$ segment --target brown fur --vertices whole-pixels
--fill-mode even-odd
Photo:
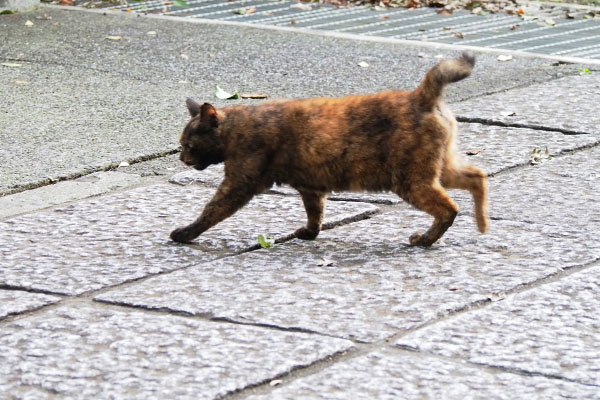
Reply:
[[[298,190],[303,200],[308,218],[307,225],[295,231],[296,238],[313,239],[320,233],[326,196],[330,191],[393,191],[410,204],[434,217],[434,222],[425,234],[414,234],[409,238],[412,245],[429,246],[439,239],[452,224],[459,209],[444,188],[456,188],[470,191],[474,198],[476,219],[479,230],[485,232],[488,226],[486,207],[486,175],[482,170],[463,162],[457,153],[455,142],[457,122],[443,100],[444,86],[469,76],[474,64],[474,56],[464,53],[460,59],[443,61],[429,71],[420,86],[412,92],[390,91],[369,95],[268,102],[253,106],[233,106],[217,110],[208,103],[200,104],[190,99],[186,102],[192,118],[181,135],[182,152],[180,158],[186,164],[201,170],[211,164],[225,162],[225,179],[196,222],[171,232],[171,238],[178,242],[189,242],[242,207],[254,196],[276,184],[286,183]]]

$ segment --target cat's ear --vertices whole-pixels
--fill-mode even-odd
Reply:
[[[190,114],[192,118],[199,114],[201,106],[198,102],[191,98],[187,98],[186,101],[186,105]]]
[[[213,127],[217,127],[218,125],[217,112],[215,108],[210,104],[208,103],[204,103],[201,107],[201,122],[209,124]]]

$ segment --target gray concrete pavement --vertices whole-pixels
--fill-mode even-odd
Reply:
[[[0,76],[3,101],[0,106],[0,260],[0,399],[163,399],[195,399],[500,398],[599,398],[600,331],[598,267],[600,133],[596,109],[600,99],[600,70],[581,76],[579,65],[551,65],[547,60],[519,59],[500,63],[495,55],[479,54],[475,74],[450,91],[451,106],[460,118],[460,152],[490,173],[491,231],[484,236],[477,233],[468,195],[452,192],[462,210],[443,240],[428,250],[406,246],[409,235],[427,226],[431,219],[390,195],[333,193],[326,207],[327,228],[316,241],[287,240],[305,218],[299,197],[288,187],[276,187],[252,201],[246,208],[186,246],[168,241],[169,230],[192,220],[213,193],[223,173],[220,165],[201,172],[184,169],[176,159],[177,135],[187,119],[183,101],[189,95],[220,105],[213,92],[214,85],[268,93],[274,98],[371,92],[390,87],[413,88],[439,53],[452,57],[453,52],[281,31],[49,8],[0,17]],[[255,249],[259,233],[285,240],[271,249]],[[551,156],[531,166],[531,150],[547,148]],[[366,70],[355,65],[361,59],[371,64]],[[124,160],[134,165],[116,168]]]

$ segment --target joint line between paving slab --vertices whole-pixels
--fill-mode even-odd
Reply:
[[[569,156],[578,152],[588,150],[600,146],[600,138],[596,142],[583,145],[568,149],[563,149],[556,153],[551,153],[549,157],[556,158]],[[512,165],[501,169],[492,173],[488,174],[488,177],[495,177],[502,174],[507,173],[516,169],[519,169],[527,167],[535,167],[538,165],[532,165],[530,161],[528,162],[523,162]],[[523,222],[532,222],[530,221],[520,221]]]
[[[600,256],[589,262],[582,264],[565,267],[557,271],[538,279],[525,283],[520,284],[506,291],[497,293],[499,300],[493,301],[491,298],[492,292],[488,298],[478,300],[451,311],[442,314],[439,318],[431,320],[408,330],[394,334],[386,339],[388,341],[394,341],[412,333],[461,315],[468,312],[480,310],[490,305],[499,301],[505,301],[511,297],[559,280],[574,274],[596,266],[600,261]],[[407,345],[405,349],[416,351],[421,351]]]
[[[54,184],[59,182],[78,179],[91,174],[99,172],[113,171],[119,168],[120,163],[116,162],[113,162],[105,166],[86,169],[83,171],[55,177],[49,177],[45,179],[34,182],[24,184],[20,184],[10,189],[0,193],[0,197],[2,197]],[[147,155],[143,155],[125,160],[130,165],[132,165],[157,159],[178,153],[181,149],[177,148]]]
[[[309,364],[293,366],[290,370],[266,379],[260,382],[253,383],[239,389],[229,392],[217,397],[218,400],[234,400],[244,398],[248,395],[247,391],[254,389],[258,389],[261,394],[267,394],[277,388],[281,387],[297,378],[311,375],[319,371],[319,367],[324,368],[332,364],[337,362],[341,359],[345,360],[348,354],[354,353],[353,357],[356,357],[356,348],[349,348],[349,349],[336,352],[322,358],[314,361]],[[281,381],[274,385],[270,383],[275,381]]]
[[[236,325],[249,326],[264,328],[287,332],[311,334],[339,339],[345,339],[338,336],[328,334],[300,327],[289,327],[266,323],[248,321],[248,322],[243,321],[228,317],[220,317],[216,316],[211,312],[206,312],[196,313],[183,310],[175,309],[168,307],[154,307],[141,304],[136,304],[110,299],[99,299],[94,297],[98,293],[88,293],[80,299],[89,300],[102,304],[116,307],[133,309],[153,313],[183,316],[183,317],[199,319],[219,323],[227,323]],[[114,288],[119,285],[111,287]]]
[[[566,135],[593,135],[589,132],[572,130],[558,127],[552,127],[534,124],[513,122],[508,122],[486,118],[472,117],[468,117],[457,115],[456,118],[458,122],[473,123],[477,123],[482,125],[497,126],[511,128],[522,128],[545,131],[555,132],[559,132]]]
[[[539,377],[579,384],[591,387],[600,387],[600,385],[592,384],[573,379],[559,375],[545,373],[518,368],[492,364],[481,363],[468,360],[459,356],[455,357],[445,356],[440,354],[422,350],[408,345],[394,345],[389,347],[391,347],[398,351],[402,351],[414,354],[416,353],[437,359],[458,364],[462,366],[467,365],[487,370],[492,373],[509,373],[529,377]]]
[[[62,297],[68,297],[69,295],[64,293],[48,291],[48,290],[32,288],[28,288],[20,286],[13,285],[7,284],[0,284],[0,290],[15,291],[25,292],[37,294],[41,294]]]

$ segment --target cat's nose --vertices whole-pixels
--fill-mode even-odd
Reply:
[[[188,161],[183,153],[180,156],[180,161],[186,165],[187,166],[191,166],[192,164],[189,160]]]

